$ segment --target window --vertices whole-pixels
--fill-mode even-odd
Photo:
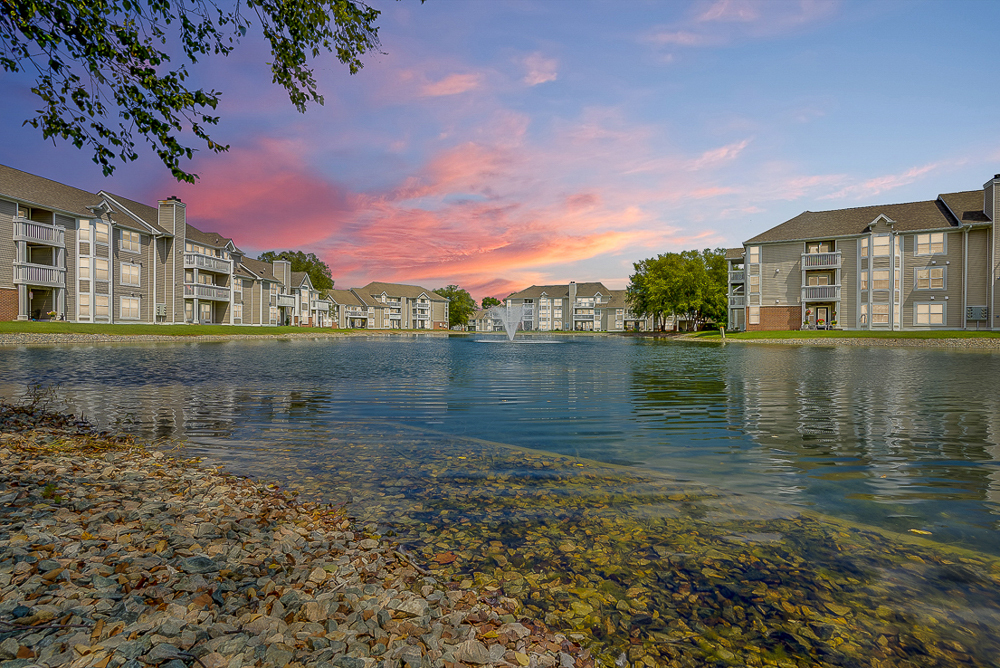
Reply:
[[[940,232],[938,233],[932,233],[916,235],[916,242],[915,255],[921,255],[941,254],[945,253],[945,233]]]
[[[139,311],[140,299],[132,297],[121,297],[121,319],[139,319]]]
[[[915,269],[915,289],[921,290],[940,289],[945,289],[945,267],[929,267],[931,268]]]
[[[860,274],[860,291],[868,291],[868,272],[863,270]]]
[[[830,285],[830,277],[827,275],[813,275],[808,277],[808,286],[823,286]]]
[[[861,325],[867,324],[868,320],[868,304],[861,304],[859,320]]]
[[[139,265],[128,263],[120,263],[121,270],[120,283],[123,285],[136,286],[140,286],[140,269]]]
[[[919,303],[915,304],[914,319],[914,325],[922,325],[926,326],[937,325],[944,325],[945,321],[944,314],[945,304],[941,303]]]
[[[140,252],[140,243],[141,237],[140,233],[126,230],[121,230],[121,249],[125,251],[136,252]]]
[[[869,240],[866,236],[861,239],[861,246],[860,244],[861,252],[861,257],[867,258],[869,254],[868,252],[869,246]]]
[[[876,257],[885,256],[890,256],[891,240],[891,235],[877,235],[873,238],[872,249],[872,255]]]
[[[889,324],[889,317],[890,309],[889,304],[872,304],[872,324]]]
[[[748,307],[748,324],[753,325],[760,325],[760,306]]]
[[[78,295],[79,313],[80,317],[90,317],[91,313],[91,295],[88,293],[81,293]]]
[[[109,295],[95,295],[95,316],[100,317],[107,317],[110,315],[109,308]]]
[[[890,270],[874,270],[872,273],[872,290],[890,290]]]
[[[827,253],[833,251],[833,246],[832,242],[826,241],[821,242],[807,242],[807,253]]]
[[[109,281],[109,262],[107,259],[95,258],[95,280],[100,281]]]
[[[79,240],[82,242],[90,242],[90,227],[89,223],[81,223],[79,231]]]
[[[760,293],[760,275],[750,275],[749,278],[749,292],[754,293]]]
[[[751,264],[755,264],[760,262],[760,246],[754,246],[752,247],[748,247],[748,258],[747,262]]]
[[[79,279],[91,279],[90,264],[90,258],[85,257],[81,257],[79,260]]]
[[[105,244],[106,246],[109,242],[109,224],[102,222],[95,222],[95,232],[96,230],[95,239],[96,243]]]
[[[270,324],[277,324],[278,315],[278,311],[277,307],[272,306],[270,309]]]

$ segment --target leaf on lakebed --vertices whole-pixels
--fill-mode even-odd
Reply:
[[[450,552],[443,552],[434,556],[433,560],[442,565],[449,564],[455,562],[457,557],[454,553]]]
[[[932,535],[932,532],[926,531],[927,530],[913,529],[909,529],[908,531],[916,534],[923,535]]]

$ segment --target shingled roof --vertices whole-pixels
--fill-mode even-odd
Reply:
[[[350,290],[328,290],[328,299],[337,304],[360,306],[366,306],[368,305]]]
[[[428,298],[434,301],[448,301],[446,298],[428,289],[418,286],[378,282],[373,282],[361,288],[354,288],[359,292],[361,292],[366,295],[381,295],[384,291],[387,296],[408,298],[413,299],[418,298],[421,294],[426,294]]]
[[[725,254],[725,260],[738,260],[743,259],[745,250],[742,246],[738,248],[730,248],[726,249]]]
[[[550,299],[569,298],[569,283],[561,285],[551,285],[533,286],[509,295],[506,299],[537,299],[544,296]],[[576,283],[577,297],[590,297],[595,295],[599,292],[603,295],[609,295],[614,292],[599,282],[583,282]]]
[[[273,273],[273,264],[245,257],[241,260],[242,265],[251,272],[262,279],[270,281],[281,282],[279,278]]]
[[[943,194],[935,200],[907,203],[879,205],[819,212],[807,211],[747,241],[748,244],[856,235],[865,232],[868,225],[881,215],[895,221],[895,231],[917,231],[957,227],[964,223],[989,222],[982,212],[983,190]]]
[[[231,239],[214,232],[204,232],[193,226],[189,223],[186,223],[186,240],[218,248],[224,248],[227,244],[232,243],[237,250],[242,253]]]

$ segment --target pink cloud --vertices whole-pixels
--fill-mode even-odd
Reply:
[[[689,165],[691,169],[697,170],[715,166],[725,162],[729,162],[737,158],[740,154],[749,144],[751,140],[747,139],[742,141],[706,151]]]
[[[479,88],[482,82],[482,76],[479,74],[464,74],[454,73],[438,81],[424,84],[421,89],[421,95],[428,97],[434,97],[455,95]]]
[[[926,174],[936,169],[940,166],[937,162],[919,167],[914,167],[900,174],[879,176],[860,183],[847,186],[835,192],[819,197],[819,199],[838,199],[848,197],[859,199],[868,198],[896,188],[904,186],[914,182]]]
[[[717,0],[695,19],[700,22],[711,21],[746,22],[752,22],[759,19],[759,3],[743,0]]]
[[[526,74],[523,80],[528,86],[535,86],[544,83],[556,80],[558,75],[557,71],[558,65],[556,59],[546,58],[539,53],[535,53],[526,57],[523,62],[526,69]]]

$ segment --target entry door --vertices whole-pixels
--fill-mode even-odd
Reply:
[[[212,323],[212,302],[201,302],[200,305],[200,318],[202,323]]]
[[[830,326],[829,315],[829,307],[816,307],[816,318],[817,326],[826,328]],[[821,325],[819,324],[822,319],[823,324]]]

